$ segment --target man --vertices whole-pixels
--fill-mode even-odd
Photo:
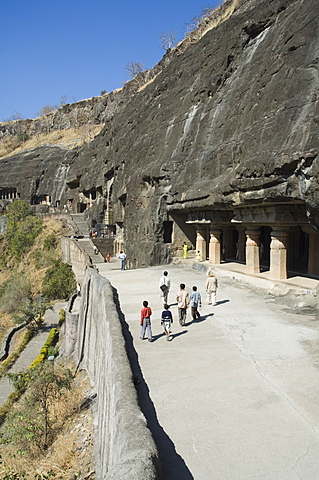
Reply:
[[[160,296],[162,297],[162,301],[163,305],[169,304],[168,303],[168,295],[170,287],[170,280],[168,277],[168,272],[164,270],[163,275],[160,279],[159,283],[160,293],[161,291]]]
[[[198,306],[201,306],[201,296],[199,292],[197,291],[197,287],[193,285],[192,290],[193,290],[190,296],[190,300],[191,312],[193,320],[194,321],[199,318],[200,318],[200,314],[198,311]]]
[[[121,261],[121,270],[125,270],[126,262],[126,254],[122,251],[121,250],[118,256],[118,257]]]
[[[177,303],[178,301],[178,306],[179,322],[181,326],[185,326],[186,318],[187,314],[187,310],[189,303],[189,296],[185,289],[185,284],[181,283],[180,286],[180,290],[177,294],[176,297]]]
[[[207,279],[206,281],[205,288],[207,295],[207,304],[215,306],[216,304],[216,299],[217,283],[217,279],[214,275],[212,271],[213,270],[209,270],[207,274]]]

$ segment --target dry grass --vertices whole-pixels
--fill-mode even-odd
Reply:
[[[91,141],[95,136],[99,134],[105,124],[101,124],[99,125],[84,125],[79,127],[75,127],[65,130],[58,130],[48,133],[44,133],[32,136],[30,139],[23,143],[19,143],[15,137],[7,137],[0,141],[0,158],[4,158],[12,156],[26,150],[32,149],[44,145],[59,145],[67,149],[71,149],[77,146],[80,146]]]
[[[11,444],[1,446],[0,451],[5,468],[0,466],[0,476],[11,469],[15,472],[20,472],[25,471],[27,479],[35,478],[35,475],[45,474],[50,471],[54,471],[57,479],[81,478],[94,479],[93,454],[93,418],[90,409],[83,412],[79,412],[79,403],[91,390],[86,375],[81,371],[76,380],[77,384],[71,392],[66,392],[60,402],[55,405],[56,412],[59,422],[56,426],[58,433],[54,443],[45,455],[37,455],[36,458],[25,455],[19,455],[15,446]]]
[[[159,74],[161,72],[159,72],[151,78],[146,82],[139,87],[137,91],[138,92],[142,91],[147,86],[153,82]]]
[[[228,19],[234,12],[237,8],[248,0],[232,0],[230,1],[226,1],[217,9],[213,13],[210,17],[211,20],[208,21],[207,28],[204,28],[201,32],[201,36],[205,35],[208,31],[216,27]]]

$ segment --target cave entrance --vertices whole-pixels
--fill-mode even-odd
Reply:
[[[164,243],[172,243],[173,225],[173,221],[164,221],[163,224],[163,239]]]

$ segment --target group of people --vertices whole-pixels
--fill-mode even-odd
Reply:
[[[187,310],[190,305],[191,309],[192,320],[195,321],[200,318],[200,313],[197,309],[202,306],[202,301],[201,294],[197,291],[197,286],[193,286],[190,294],[186,291],[186,287],[184,283],[180,283],[180,288],[176,295],[176,299],[178,308],[178,313],[179,323],[182,327],[186,325]],[[171,340],[171,325],[173,322],[173,317],[168,304],[168,296],[171,284],[168,276],[168,272],[164,271],[159,283],[160,293],[164,309],[161,314],[161,322],[167,340]],[[140,337],[143,340],[145,336],[146,331],[149,343],[153,341],[151,325],[151,319],[152,311],[148,304],[148,301],[144,300],[140,315],[141,334]],[[207,305],[216,305],[217,280],[212,270],[208,270],[205,288],[207,296],[206,301]]]

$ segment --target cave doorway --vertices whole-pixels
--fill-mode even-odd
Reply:
[[[163,239],[164,243],[172,243],[173,227],[173,221],[164,221],[163,224]]]
[[[261,226],[260,229],[260,261],[261,271],[264,271],[269,270],[270,266],[270,254],[271,234],[272,228],[269,226]]]
[[[303,274],[308,272],[309,243],[309,234],[303,231],[299,225],[298,227],[293,227],[289,230],[288,239],[288,270],[298,272]]]

